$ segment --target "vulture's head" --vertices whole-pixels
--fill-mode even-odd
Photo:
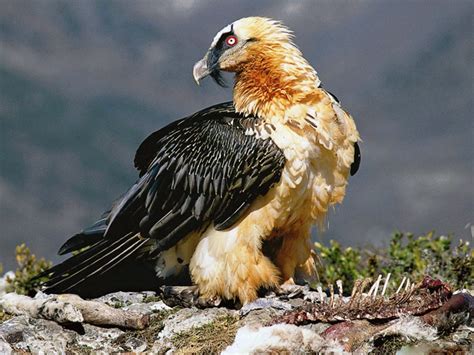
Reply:
[[[296,49],[291,41],[291,32],[279,22],[267,18],[259,17],[247,17],[236,21],[219,31],[214,38],[209,49],[204,57],[194,65],[193,74],[195,81],[199,84],[200,80],[209,75],[220,85],[224,86],[224,81],[219,71],[225,71],[238,73],[244,70],[247,66],[264,61],[273,56],[285,56],[285,50]]]

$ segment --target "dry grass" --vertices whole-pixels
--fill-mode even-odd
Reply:
[[[233,342],[238,328],[238,318],[227,316],[218,318],[211,323],[198,327],[192,329],[186,332],[175,335],[171,340],[176,349],[176,354],[218,354]]]
[[[0,324],[12,318],[13,316],[7,313],[0,309]]]

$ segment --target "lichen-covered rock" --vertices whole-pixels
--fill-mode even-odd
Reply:
[[[117,328],[106,328],[100,327],[84,324],[84,329],[83,334],[77,333],[73,343],[71,344],[73,348],[75,347],[83,350],[96,351],[114,352],[118,351],[122,351],[124,350],[119,348],[113,343],[125,332]]]
[[[64,353],[68,344],[75,340],[76,334],[72,331],[65,329],[56,322],[40,319],[31,318],[27,316],[19,316],[11,319],[0,325],[0,338],[6,339],[15,350],[21,350],[36,354],[44,353],[49,354]]]
[[[0,338],[6,341],[11,344],[15,344],[23,340],[23,331],[30,326],[29,322],[29,318],[26,316],[18,316],[4,322],[0,324]]]
[[[120,291],[105,295],[94,300],[100,301],[112,307],[120,308],[134,304],[138,304],[143,303],[149,298],[156,297],[156,293],[152,291],[136,292],[126,292]]]

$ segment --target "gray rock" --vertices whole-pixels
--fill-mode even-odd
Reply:
[[[149,314],[164,311],[170,310],[172,308],[168,306],[162,301],[157,301],[159,302],[136,303],[134,303],[128,306],[123,307],[122,309],[128,311],[132,311],[143,314]]]
[[[286,311],[273,308],[268,308],[256,310],[249,313],[238,322],[241,327],[246,326],[250,326],[256,328],[267,325],[276,318],[282,316]]]
[[[26,321],[28,326],[23,329],[23,340],[13,345],[18,349],[24,349],[34,354],[61,354],[66,352],[67,345],[75,339],[77,333],[65,329],[55,322],[47,320],[30,318]],[[16,319],[13,317],[12,321]]]
[[[274,298],[260,298],[255,301],[251,303],[244,305],[240,310],[239,315],[244,316],[253,311],[263,309],[269,308],[273,308],[283,310],[291,310],[292,306],[289,304]]]
[[[23,341],[23,331],[29,327],[28,318],[27,316],[17,316],[0,324],[0,338],[6,341],[11,344],[15,344],[19,342]]]
[[[163,340],[159,340],[155,341],[151,349],[150,353],[153,354],[172,354],[177,350],[174,346],[171,341]]]
[[[103,328],[87,324],[84,324],[84,334],[76,338],[75,344],[81,347],[96,351],[115,352],[118,350],[116,345],[113,343],[125,332],[117,328]]]
[[[245,306],[240,311],[224,308],[186,308],[171,312],[164,320],[162,312],[167,312],[172,309],[157,299],[154,292],[120,292],[104,296],[96,300],[119,308],[123,310],[149,314],[153,325],[143,330],[128,330],[94,326],[87,323],[64,326],[52,321],[33,318],[27,315],[16,316],[0,324],[0,354],[8,354],[21,351],[37,354],[81,354],[86,353],[149,352],[155,354],[172,354],[181,350],[176,348],[180,343],[176,341],[176,335],[189,332],[194,328],[209,324],[223,317],[234,317],[239,318],[237,325],[239,328],[237,337],[228,341],[233,344],[226,349],[227,353],[290,352],[300,353],[304,351],[338,352],[342,351],[341,345],[325,336],[327,328],[336,326],[322,322],[298,326],[290,325],[268,326],[277,318],[303,304],[305,298],[320,301],[319,292],[314,292],[304,288],[288,288],[285,294],[273,294]],[[357,351],[368,352],[374,348],[374,339],[380,339],[392,335],[398,335],[411,338],[415,342],[400,351],[407,353],[418,351],[447,349],[468,351],[474,341],[474,333],[467,317],[463,325],[441,337],[435,329],[425,326],[412,317],[403,317],[393,321],[381,330],[377,331],[357,345]],[[37,300],[50,296],[38,295]],[[363,331],[357,325],[357,331]]]
[[[143,339],[139,339],[134,337],[127,339],[121,346],[124,350],[136,353],[140,353],[145,351],[147,348],[147,343]]]
[[[149,297],[155,297],[156,293],[154,291],[134,292],[124,292],[120,291],[105,295],[96,299],[98,301],[104,302],[106,304],[112,307],[120,308],[131,305],[137,303],[142,303]]]
[[[12,354],[12,348],[7,341],[3,340],[0,336],[0,354],[3,354],[8,355]]]

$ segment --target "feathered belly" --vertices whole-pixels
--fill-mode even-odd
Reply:
[[[339,171],[337,161],[337,154],[316,143],[309,137],[302,136],[287,128],[276,132],[272,137],[276,143],[284,152],[287,161],[280,181],[271,192],[271,197],[268,203],[268,209],[272,211],[276,229],[288,229],[296,225],[310,225],[323,221],[329,206],[340,198],[336,195],[341,193],[340,187],[345,187],[346,181],[344,174]]]

